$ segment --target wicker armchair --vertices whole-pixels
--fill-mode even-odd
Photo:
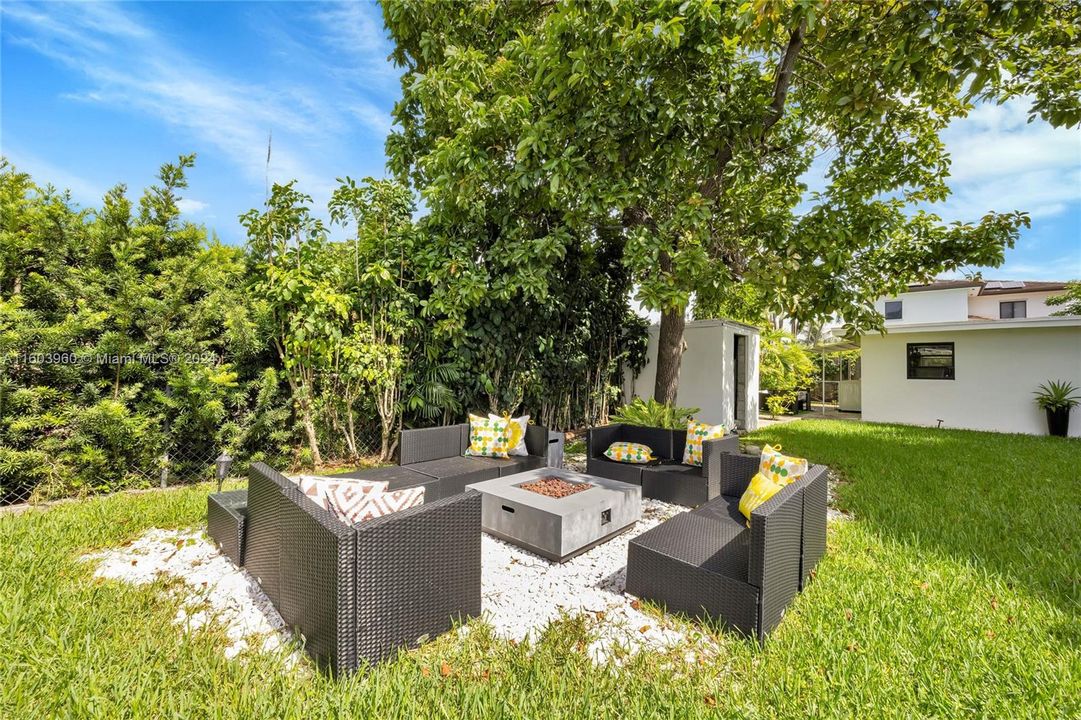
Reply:
[[[692,511],[681,514],[629,541],[626,592],[664,605],[667,610],[721,620],[734,629],[762,641],[780,621],[790,601],[805,584],[813,568],[824,552],[826,517],[825,491],[826,467],[813,465],[805,475],[753,511],[749,528],[738,508],[739,499],[758,468],[758,457],[726,454],[721,458],[722,494]]]
[[[480,495],[473,492],[461,493],[353,526],[345,524],[313,502],[291,482],[263,463],[254,463],[249,472],[248,530],[246,564],[289,625],[295,628],[305,648],[318,665],[336,673],[348,673],[367,663],[374,663],[450,628],[455,620],[479,615],[481,607]]]
[[[703,465],[699,467],[682,464],[687,431],[616,424],[589,429],[587,444],[587,473],[640,485],[643,496],[686,506],[696,506],[720,495],[721,458],[725,453],[739,453],[739,439],[735,434],[703,443]],[[618,441],[640,443],[649,446],[661,463],[653,465],[642,465],[614,462],[603,455],[611,443]]]

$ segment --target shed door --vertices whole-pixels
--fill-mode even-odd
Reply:
[[[734,379],[733,386],[735,390],[734,405],[734,416],[737,426],[745,428],[746,384],[746,376],[747,360],[746,356],[747,340],[747,335],[734,334],[733,347],[733,365]]]

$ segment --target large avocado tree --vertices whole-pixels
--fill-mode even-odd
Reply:
[[[905,283],[969,264],[997,266],[1028,219],[1021,211],[947,223],[923,208],[948,196],[949,158],[939,134],[978,101],[1028,97],[1032,115],[1061,126],[1081,120],[1077,42],[1081,13],[1072,2],[831,2],[827,0],[679,1],[429,3],[418,0],[384,0],[384,16],[396,46],[393,57],[403,68],[403,97],[394,112],[400,128],[387,141],[392,168],[421,191],[435,224],[483,275],[494,263],[501,266],[499,291],[543,294],[535,267],[563,258],[565,244],[615,226],[626,236],[624,261],[634,274],[639,302],[661,314],[655,398],[671,403],[677,390],[686,309],[696,291],[717,293],[739,284],[754,286],[771,311],[805,322],[840,313],[853,327],[878,327],[873,298],[900,290]],[[813,168],[824,169],[824,184],[811,190],[805,180]]]

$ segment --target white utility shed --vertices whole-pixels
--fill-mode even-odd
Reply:
[[[705,320],[687,322],[684,335],[686,347],[682,357],[676,405],[701,408],[695,419],[712,424],[729,423],[746,430],[756,429],[758,424],[759,356],[759,331],[756,327],[729,320]],[[653,396],[656,376],[657,341],[659,326],[655,324],[649,328],[649,345],[646,365],[635,378],[629,371],[624,374],[624,398],[627,402],[636,396],[646,398]]]

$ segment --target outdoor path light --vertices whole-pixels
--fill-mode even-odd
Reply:
[[[227,476],[231,467],[233,460],[228,454],[223,451],[221,455],[217,457],[215,461],[216,467],[216,474],[218,482],[218,492],[222,492],[222,487],[224,480]]]

